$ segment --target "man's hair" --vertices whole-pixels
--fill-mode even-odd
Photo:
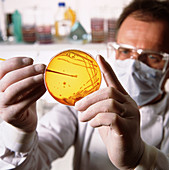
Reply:
[[[128,6],[123,9],[123,11],[120,16],[117,22],[117,32],[118,30],[125,19],[130,15],[131,15],[137,19],[139,20],[149,22],[147,21],[162,20],[167,21],[169,25],[169,0],[162,1],[156,0],[133,0]]]

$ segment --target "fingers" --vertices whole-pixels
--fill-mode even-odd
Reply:
[[[118,80],[114,72],[111,67],[100,54],[98,57],[97,55],[97,60],[103,74],[103,76],[108,87],[113,87],[118,90],[124,94],[128,94],[127,93],[123,87]]]
[[[126,133],[127,129],[127,125],[131,123],[129,118],[127,121],[125,118],[124,118],[115,113],[111,113],[107,112],[108,113],[102,112],[104,113],[100,113],[95,116],[89,123],[93,128],[100,128],[98,127],[110,128],[110,131],[108,130],[109,132],[113,132],[114,135],[119,136],[124,136]],[[109,134],[101,134],[103,135],[101,136],[107,135]],[[105,133],[105,131],[103,132]]]
[[[116,114],[112,113],[110,115],[109,111],[108,113],[103,112],[105,113],[100,113],[95,116],[94,119],[93,118],[90,122],[90,125],[93,127],[110,126],[113,124],[117,124],[117,119],[120,117]]]
[[[17,57],[19,58],[12,58],[8,60],[6,60],[0,63],[0,77],[1,75],[0,84],[0,105],[1,109],[0,112],[2,113],[3,108],[9,108],[13,107],[17,104],[19,104],[17,108],[22,107],[26,107],[22,105],[22,101],[24,104],[24,101],[34,102],[34,97],[38,99],[38,97],[42,95],[45,91],[44,79],[44,75],[43,74],[45,69],[45,65],[42,64],[32,65],[33,61],[31,58],[21,57]],[[31,96],[32,92],[34,92],[33,96]],[[36,90],[34,90],[38,87],[40,87]]]
[[[34,103],[43,95],[46,90],[45,86],[44,85],[40,85],[38,86],[31,91],[30,93],[25,96],[24,97],[20,102],[21,103],[16,103],[17,106],[18,104],[18,109],[20,110],[24,109],[23,110],[27,109],[30,105]]]
[[[1,118],[7,122],[13,124],[15,123],[13,122],[20,122],[20,126],[23,120],[24,123],[28,117],[30,113],[30,110],[25,117],[22,113],[24,113],[29,107],[31,105],[37,101],[44,93],[46,90],[44,85],[40,85],[35,88],[23,98],[22,99],[20,102],[17,102],[14,104],[2,107],[1,106],[0,114]],[[33,114],[32,117],[31,119],[33,119]],[[33,113],[36,114],[36,113],[37,112]],[[21,117],[22,116],[24,117]],[[18,128],[18,125],[17,126]]]
[[[0,62],[0,69],[1,67],[0,72],[0,79],[7,73],[11,71],[16,70],[23,67],[33,64],[33,59],[25,57],[15,57],[10,59],[9,59],[2,62]]]
[[[35,76],[35,75],[43,73],[45,69],[45,65],[37,64],[39,65],[32,65],[22,68],[12,71],[6,74],[0,81],[1,84],[0,91],[4,92],[6,88],[16,82],[18,82],[28,77]]]
[[[19,101],[23,99],[22,98],[35,89],[37,86],[42,85],[43,85],[44,80],[43,77],[44,77],[43,74],[40,74],[35,76],[29,77],[27,78],[15,83],[8,87],[5,91],[6,92],[1,94],[3,95],[0,95],[0,100],[1,104],[3,103],[5,105],[11,105],[11,104],[19,102]]]
[[[98,115],[98,114],[103,113],[115,113],[119,115],[123,116],[124,111],[125,113],[125,108],[123,108],[121,104],[118,102],[112,99],[106,99],[108,100],[104,100],[96,103],[87,108],[85,111],[80,114],[80,121],[85,122],[85,121],[89,121]]]
[[[100,90],[88,95],[89,96],[87,96],[79,101],[75,103],[75,109],[80,110],[78,111],[83,111],[89,107],[90,105],[94,105],[93,104],[103,100],[109,99],[113,99],[121,103],[127,102],[126,101],[126,96],[125,96],[120,92],[114,88],[112,87],[108,87],[106,88],[100,89]]]
[[[106,126],[111,127],[111,130],[113,130],[115,134],[119,135],[123,134],[125,122],[123,118],[118,115],[114,113],[99,113],[95,118],[90,121],[90,125],[95,128],[102,127],[102,126]]]

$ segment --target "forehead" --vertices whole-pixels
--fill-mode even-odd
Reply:
[[[135,18],[132,16],[128,16],[123,22],[118,32],[117,37],[117,42],[119,43],[128,44],[134,46],[138,48],[149,49],[153,50],[169,52],[168,43],[169,45],[169,26],[167,22],[165,21],[147,21],[149,22],[139,20]]]

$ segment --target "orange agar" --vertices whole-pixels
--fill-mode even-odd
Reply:
[[[69,50],[61,52],[54,57],[52,58],[47,67],[45,73],[45,82],[47,89],[51,95],[55,99],[59,102],[66,105],[71,105],[72,107],[75,103],[77,101],[100,88],[101,80],[101,72],[99,67],[96,61],[88,54],[82,51],[78,50]]]

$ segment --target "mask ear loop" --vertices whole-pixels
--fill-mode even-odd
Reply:
[[[166,60],[164,67],[162,71],[163,76],[162,77],[159,84],[159,88],[162,89],[164,86],[164,81],[166,78],[166,76],[169,71],[169,66],[167,70],[167,67],[169,63],[169,61],[167,58],[167,62]]]
[[[167,59],[163,68],[162,72],[163,74],[166,70],[169,62],[169,59]]]

